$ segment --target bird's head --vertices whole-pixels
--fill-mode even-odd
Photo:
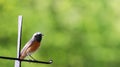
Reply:
[[[39,43],[42,39],[43,34],[41,32],[37,32],[33,34],[34,39],[38,41]]]

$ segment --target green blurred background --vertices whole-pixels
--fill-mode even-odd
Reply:
[[[0,56],[3,56],[16,57],[17,33],[17,27],[18,15],[23,15],[23,19],[22,44],[22,48],[26,42],[31,38],[34,33],[39,31],[43,33],[45,36],[43,37],[42,44],[40,48],[37,52],[33,54],[33,57],[37,58],[38,60],[42,60],[47,61],[50,59],[54,60],[53,64],[48,65],[42,64],[38,64],[28,63],[22,62],[22,67],[120,67],[120,7],[119,9],[120,4],[120,0],[24,0],[0,0]],[[14,67],[14,61],[0,59],[0,66],[5,67]]]

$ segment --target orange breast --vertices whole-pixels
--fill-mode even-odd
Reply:
[[[33,42],[29,48],[28,47],[27,52],[31,53],[35,51],[39,48],[40,44],[40,43],[36,41],[34,42]]]

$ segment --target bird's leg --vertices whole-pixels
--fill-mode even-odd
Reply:
[[[30,55],[32,54],[27,53],[27,54],[32,60],[36,60]]]
[[[37,60],[35,59],[30,55],[28,56],[31,58],[33,59],[31,60]]]

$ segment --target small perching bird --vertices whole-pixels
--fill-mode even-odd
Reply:
[[[33,60],[35,60],[31,55],[32,53],[36,51],[39,47],[42,39],[43,34],[40,32],[35,32],[37,33],[33,34],[32,38],[27,42],[21,51],[20,55],[20,59],[24,59],[26,56],[30,56]]]

